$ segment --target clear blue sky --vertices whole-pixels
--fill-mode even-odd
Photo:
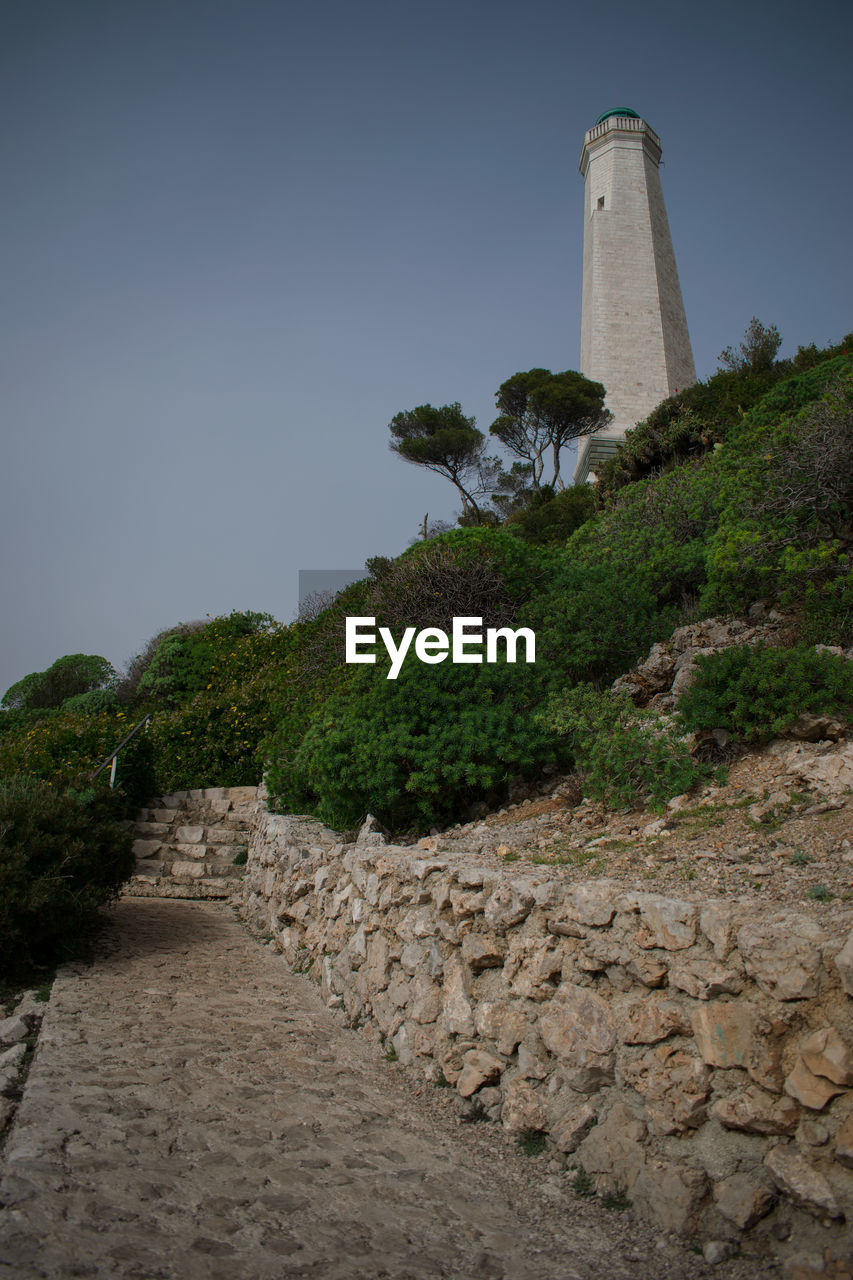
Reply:
[[[646,118],[662,139],[664,188],[699,377],[713,373],[720,349],[739,339],[752,315],[779,326],[787,355],[801,343],[834,341],[852,329],[850,67],[853,9],[840,3],[654,3],[474,0],[295,4],[277,0],[6,0],[0,6],[0,164],[2,168],[2,480],[0,689],[68,652],[99,652],[120,666],[155,632],[179,621],[248,608],[293,617],[299,569],[357,567],[369,556],[403,550],[423,516],[453,518],[454,494],[447,482],[405,464],[388,451],[388,421],[399,410],[457,400],[487,430],[501,380],[531,366],[578,367],[583,183],[576,168],[584,131],[609,107],[628,104]]]

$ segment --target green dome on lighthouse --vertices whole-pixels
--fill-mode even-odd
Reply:
[[[609,110],[600,115],[595,122],[595,127],[610,117],[617,116],[641,119],[638,113],[631,108],[623,107],[619,107]]]

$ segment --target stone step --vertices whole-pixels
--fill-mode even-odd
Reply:
[[[200,878],[204,876],[225,876],[241,880],[245,872],[245,864],[235,865],[233,861],[214,858],[202,861],[189,861],[167,856],[141,859],[136,860],[134,875],[179,875],[194,878]]]
[[[232,860],[224,860],[210,859],[205,864],[208,874],[214,876],[224,876],[237,879],[242,879],[245,873],[245,864],[235,865]]]
[[[219,817],[215,821],[205,820],[205,814],[188,814],[182,811],[157,811],[143,810],[132,825],[137,834],[142,838],[164,837],[170,835],[184,843],[191,843],[203,838],[212,843],[229,843],[238,838],[248,840],[249,829],[241,818],[228,814],[225,819]],[[172,820],[168,821],[152,816],[159,813],[169,814]]]
[[[126,893],[137,896],[199,898],[228,898],[238,893],[246,864],[234,865],[234,858],[247,852],[257,793],[256,787],[193,789],[156,797],[138,813],[136,821],[131,825],[135,838],[133,848],[137,861],[135,872],[125,889]]]
[[[176,825],[173,830],[175,843],[184,844],[193,844],[202,843],[205,829],[203,825]]]
[[[247,843],[212,844],[183,844],[167,841],[138,839],[133,842],[132,850],[137,860],[164,859],[190,861],[204,861],[212,858],[222,862],[232,863],[236,856],[247,851]]]
[[[132,846],[132,851],[137,859],[148,859],[153,857],[160,852],[163,847],[163,842],[159,839],[135,839]]]
[[[169,835],[172,828],[168,823],[149,820],[137,819],[132,825],[132,830],[138,838],[149,840],[156,839],[162,839]]]
[[[136,897],[177,898],[190,899],[230,899],[236,891],[237,882],[217,877],[211,877],[187,883],[175,881],[170,877],[144,876],[133,876],[123,889],[125,896]]]
[[[207,844],[218,845],[229,845],[237,843],[248,843],[251,834],[247,828],[240,826],[218,826],[205,828],[204,840]]]
[[[167,872],[169,864],[160,860],[152,859],[138,859],[135,865],[134,876],[140,876],[155,877],[160,876]]]
[[[205,804],[216,805],[219,809],[226,803],[233,808],[248,808],[257,801],[257,787],[234,787],[232,788],[217,788],[197,789],[189,791],[180,791],[154,798],[149,807],[157,807],[176,809]]]

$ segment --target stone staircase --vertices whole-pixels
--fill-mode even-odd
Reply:
[[[124,891],[129,896],[180,898],[228,899],[240,889],[257,795],[258,787],[242,786],[182,791],[157,798],[141,811],[132,826],[135,836],[136,869]]]

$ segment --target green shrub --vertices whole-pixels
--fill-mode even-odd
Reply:
[[[526,546],[503,529],[475,526],[451,531],[414,546],[386,566],[366,584],[365,607],[369,616],[376,616],[379,625],[393,627],[440,627],[449,631],[454,616],[480,616],[485,627],[510,624],[516,616],[520,606],[547,579],[549,560],[546,554]]]
[[[357,667],[345,665],[345,620],[347,615],[362,616],[369,613],[366,607],[367,581],[361,580],[341,591],[333,602],[313,619],[295,622],[287,631],[288,646],[284,661],[270,674],[270,689],[268,730],[259,751],[266,764],[266,777],[271,796],[287,808],[298,811],[307,806],[305,785],[296,764],[297,753],[313,716],[329,697],[344,690]],[[385,562],[380,560],[376,566],[377,574],[382,573]]]
[[[621,488],[659,471],[701,456],[726,439],[742,420],[769,425],[789,416],[814,399],[850,358],[852,344],[850,335],[839,344],[822,349],[801,347],[793,361],[779,361],[769,367],[719,371],[706,382],[699,382],[663,401],[649,416],[628,433],[616,456],[602,466],[596,488],[597,502],[607,507]]]
[[[692,462],[662,476],[640,481],[622,490],[612,508],[578,530],[565,545],[567,558],[600,571],[606,567],[623,581],[636,583],[657,605],[682,607],[694,598],[706,581],[705,555],[707,538],[718,528],[721,508],[716,457],[697,462]]]
[[[571,534],[592,516],[595,508],[595,498],[592,487],[580,484],[555,493],[548,485],[534,492],[527,503],[508,516],[504,526],[528,544],[540,546],[562,545]]]
[[[796,415],[803,409],[822,397],[831,385],[846,372],[849,377],[851,366],[851,357],[837,348],[835,355],[801,372],[796,372],[780,381],[766,392],[761,398],[745,415],[745,422],[757,426],[771,426]]]
[[[667,399],[654,409],[648,418],[631,430],[615,456],[602,466],[597,487],[597,498],[600,504],[609,506],[620,489],[663,469],[702,456],[727,437],[732,426],[782,378],[790,371],[790,365],[785,361],[769,369],[732,371],[719,371],[706,382],[699,382]]]
[[[768,739],[784,732],[801,713],[830,714],[845,717],[853,713],[853,664],[837,656],[802,645],[790,648],[736,646],[698,659],[696,679],[679,703],[679,715],[685,726],[693,730],[723,728],[745,741]]]
[[[450,630],[452,616],[481,616],[484,627],[505,624],[522,625],[525,606],[552,579],[553,554],[525,544],[504,529],[479,526],[453,530],[414,546],[396,560],[378,559],[369,563],[369,577],[350,586],[313,620],[293,625],[288,659],[276,682],[270,710],[276,726],[264,744],[270,793],[290,810],[312,809],[328,797],[322,814],[335,826],[358,821],[368,807],[390,825],[429,824],[432,814],[458,812],[465,802],[466,788],[450,789],[443,809],[438,799],[429,799],[430,781],[406,789],[406,777],[381,757],[390,748],[385,738],[405,729],[401,688],[408,687],[409,668],[422,666],[411,658],[398,682],[385,681],[385,668],[345,665],[344,636],[346,615],[372,616],[398,634],[401,627],[434,625]],[[364,755],[356,720],[366,700],[376,707],[376,730],[372,739],[373,760],[346,760],[346,751]],[[325,743],[320,725],[343,709],[347,727],[344,739],[333,736]],[[448,697],[448,717],[459,693],[452,682],[444,694],[444,673],[433,681],[437,699]],[[489,782],[470,780],[470,795],[482,795]],[[495,779],[503,776],[498,747],[494,767]],[[420,723],[420,712],[413,703],[413,723]],[[393,728],[382,719],[386,705]],[[422,691],[428,702],[430,675]],[[373,675],[377,678],[374,693],[368,694]],[[442,713],[433,707],[430,714],[438,721]],[[437,673],[441,668],[425,667],[426,672]],[[531,679],[526,671],[520,678],[523,683]],[[394,779],[385,778],[386,765]],[[545,668],[536,667],[544,680]]]
[[[376,615],[379,624],[390,626],[437,626],[449,630],[454,616],[482,616],[484,626],[506,625],[513,620],[522,604],[547,583],[553,561],[548,552],[528,546],[505,529],[480,526],[452,530],[415,545],[392,562],[380,565],[380,571],[366,583],[365,606],[369,615]]]
[[[8,709],[34,710],[60,707],[67,699],[99,690],[113,688],[117,679],[117,673],[107,660],[97,655],[74,654],[61,657],[45,671],[28,675],[7,690],[2,700],[2,707]]]
[[[678,610],[659,609],[654,596],[637,577],[606,563],[581,563],[564,556],[547,583],[519,614],[520,621],[534,629],[537,637],[537,662],[547,669],[550,682],[554,686],[585,680],[608,682],[628,668],[656,640],[669,633],[678,615]]]
[[[92,713],[117,713],[121,708],[115,693],[110,689],[97,689],[77,694],[65,699],[60,706],[62,711],[87,714]]]
[[[853,512],[853,375],[849,356],[830,362],[836,376],[821,383],[823,394],[791,418],[767,425],[759,413],[754,422],[747,417],[718,456],[707,463],[717,482],[720,512],[717,527],[708,537],[706,553],[707,580],[699,602],[703,611],[739,611],[758,596],[774,598],[803,611],[803,635],[830,643],[842,638],[832,627],[849,630],[850,525]],[[823,364],[802,379],[826,372]]]
[[[47,965],[71,957],[94,920],[99,907],[113,899],[133,868],[132,836],[113,816],[110,797],[93,793],[62,794],[45,783],[31,778],[8,778],[0,782],[0,966],[7,975],[23,971],[34,965]]]
[[[155,715],[151,720],[150,735],[157,792],[167,793],[172,791],[213,786],[257,785],[261,780],[263,765],[260,748],[270,728],[270,689],[264,680],[243,684],[235,683],[222,691],[202,693],[172,710]]]
[[[574,757],[576,767],[585,775],[584,788],[587,793],[615,808],[650,801],[660,809],[671,796],[687,792],[708,773],[708,767],[694,760],[678,726],[650,711],[637,709],[627,695],[596,691],[589,683],[551,696],[541,719],[550,730],[564,737]]]
[[[142,699],[132,713],[135,717],[141,709],[153,709],[149,735],[156,792],[211,786],[257,785],[263,770],[261,745],[275,723],[279,687],[287,684],[296,630],[274,622],[268,615],[248,612],[215,618],[204,624],[184,625],[157,638],[135,662],[136,697]]]
[[[258,641],[277,633],[282,628],[267,614],[234,611],[230,615],[215,618],[206,623],[183,624],[157,638],[144,670],[138,675],[135,698],[174,707],[207,689],[233,683],[241,674],[250,675],[258,659]]]
[[[853,646],[853,567],[849,557],[843,560],[839,557],[838,571],[821,581],[808,583],[800,598],[801,609],[799,623],[799,631],[802,641],[811,644],[832,644],[848,648]],[[787,591],[782,599],[782,603],[791,603]]]
[[[0,778],[18,776],[41,780],[60,790],[70,785],[87,787],[89,776],[119,744],[133,726],[133,721],[126,711],[90,714],[62,710],[19,716],[0,736]],[[150,734],[140,731],[118,757],[117,774],[118,787],[114,799],[128,818],[155,793]],[[108,788],[108,770],[97,781],[97,788]]]
[[[369,810],[391,829],[419,828],[464,817],[471,801],[505,796],[507,783],[520,776],[534,776],[546,766],[568,759],[558,742],[533,716],[542,699],[543,676],[535,664],[427,665],[414,661],[405,663],[396,681],[386,680],[387,662],[360,668],[348,689],[327,699],[316,712],[295,758],[295,776],[302,781],[303,792],[285,798],[290,808],[312,807],[322,819],[338,829],[356,825]]]

